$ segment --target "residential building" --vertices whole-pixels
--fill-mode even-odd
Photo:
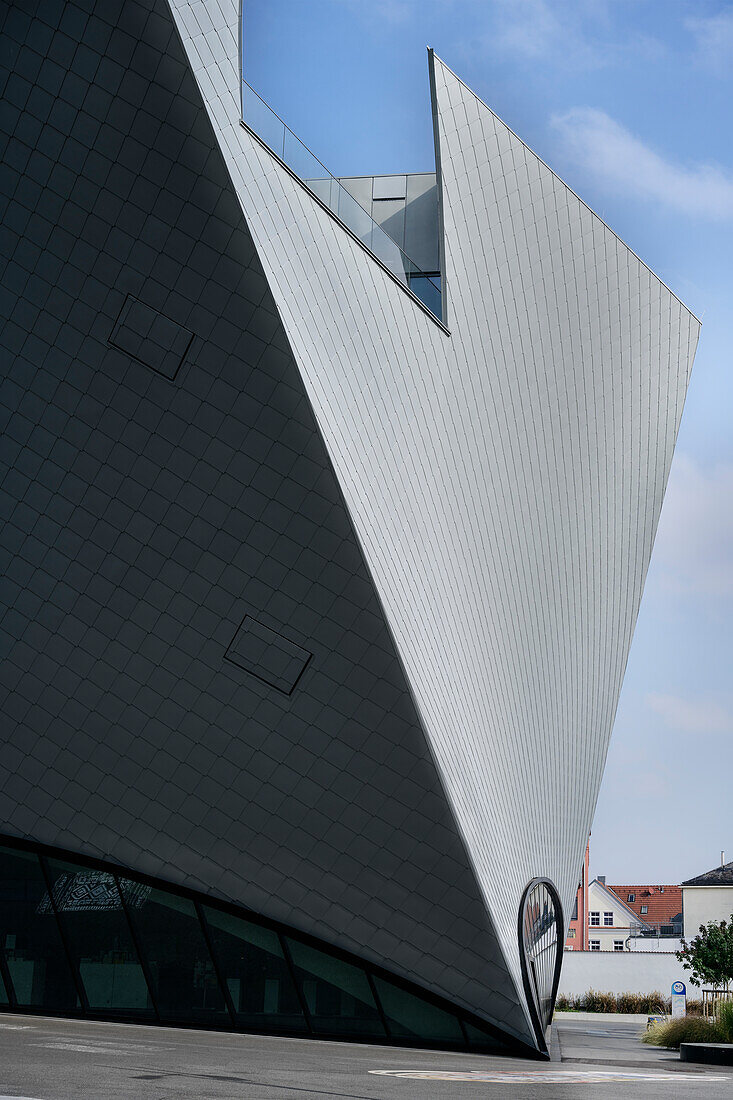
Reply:
[[[360,180],[328,172],[241,78],[240,9],[235,0],[27,0],[2,5],[2,190],[3,556],[0,902],[0,1007],[22,1011],[470,1050],[506,1048],[545,1055],[568,913],[572,906],[698,338],[699,322],[633,252],[431,51],[428,62],[437,163],[426,172]],[[595,907],[616,911],[605,887]]]
[[[733,921],[733,862],[724,863],[724,854],[721,853],[721,865],[681,884],[684,937],[688,941],[698,934],[701,925],[714,921]]]
[[[644,924],[643,920],[606,885],[604,877],[598,877],[589,884],[588,897],[588,950],[593,951],[619,951],[628,950],[628,937],[638,935]]]
[[[655,938],[662,940],[661,949],[675,950],[682,935],[682,897],[681,888],[677,885],[623,885],[609,887],[627,907],[637,914],[644,926],[639,933],[639,943],[630,943],[630,949],[651,950],[650,941]]]

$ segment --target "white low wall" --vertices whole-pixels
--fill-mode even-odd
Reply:
[[[590,990],[618,994],[628,992],[646,994],[658,991],[668,996],[671,991],[672,982],[678,980],[685,982],[688,996],[693,998],[701,995],[695,986],[690,987],[689,976],[673,953],[647,952],[610,952],[564,951],[558,993],[570,996],[582,995]]]

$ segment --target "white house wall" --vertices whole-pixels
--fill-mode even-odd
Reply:
[[[733,886],[707,886],[703,887],[682,887],[683,933],[685,938],[690,939],[698,935],[700,926],[713,921],[730,920],[733,916]]]
[[[615,994],[638,993],[644,996],[657,991],[669,997],[673,981],[685,981],[689,998],[699,998],[701,992],[689,983],[689,973],[684,970],[673,952],[576,952],[564,951],[558,994],[568,996],[580,996],[592,990]]]

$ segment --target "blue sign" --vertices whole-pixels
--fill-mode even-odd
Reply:
[[[671,1012],[672,1018],[683,1017],[686,1015],[686,988],[684,982],[678,980],[672,983],[671,990]]]

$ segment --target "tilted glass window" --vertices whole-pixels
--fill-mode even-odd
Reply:
[[[293,963],[296,977],[314,1030],[323,1033],[355,1033],[377,1037],[387,1037],[365,970],[325,953],[305,943],[286,937],[285,942]]]
[[[148,887],[136,895],[134,902],[128,902],[128,913],[147,968],[155,1000],[161,1019],[198,1021],[213,1024],[227,1024],[229,1017],[210,955],[193,902],[170,892]],[[139,884],[123,878],[119,883],[124,896],[129,897]]]
[[[506,1042],[479,1021],[469,1022],[414,990],[403,988],[326,944],[316,946],[253,915],[233,913],[204,897],[174,890],[161,882],[141,881],[75,859],[0,845],[0,1008],[63,1013],[241,1029],[437,1045],[476,1050],[506,1049]]]
[[[462,1038],[460,1025],[456,1017],[426,1000],[419,998],[408,991],[375,975],[375,986],[386,1017],[390,1033],[393,1037],[455,1043],[461,1042]]]
[[[272,930],[205,905],[202,909],[219,972],[226,984],[237,1023],[246,1027],[307,1033],[308,1029],[293,980],[284,956],[278,935]]]
[[[470,1049],[481,1049],[492,1050],[501,1053],[505,1052],[505,1049],[499,1040],[495,1037],[467,1021],[463,1021],[463,1026]]]
[[[47,863],[51,880],[53,904],[85,993],[90,1009],[111,1014],[154,1016],[153,1007],[148,988],[114,876],[107,872],[79,866],[48,858]],[[150,888],[134,882],[134,888],[142,894]]]
[[[48,894],[46,883],[38,858],[34,853],[0,847],[0,946],[3,950],[9,976],[13,986],[18,1007],[49,1008],[58,1011],[72,1011],[80,1007],[77,991]]]

